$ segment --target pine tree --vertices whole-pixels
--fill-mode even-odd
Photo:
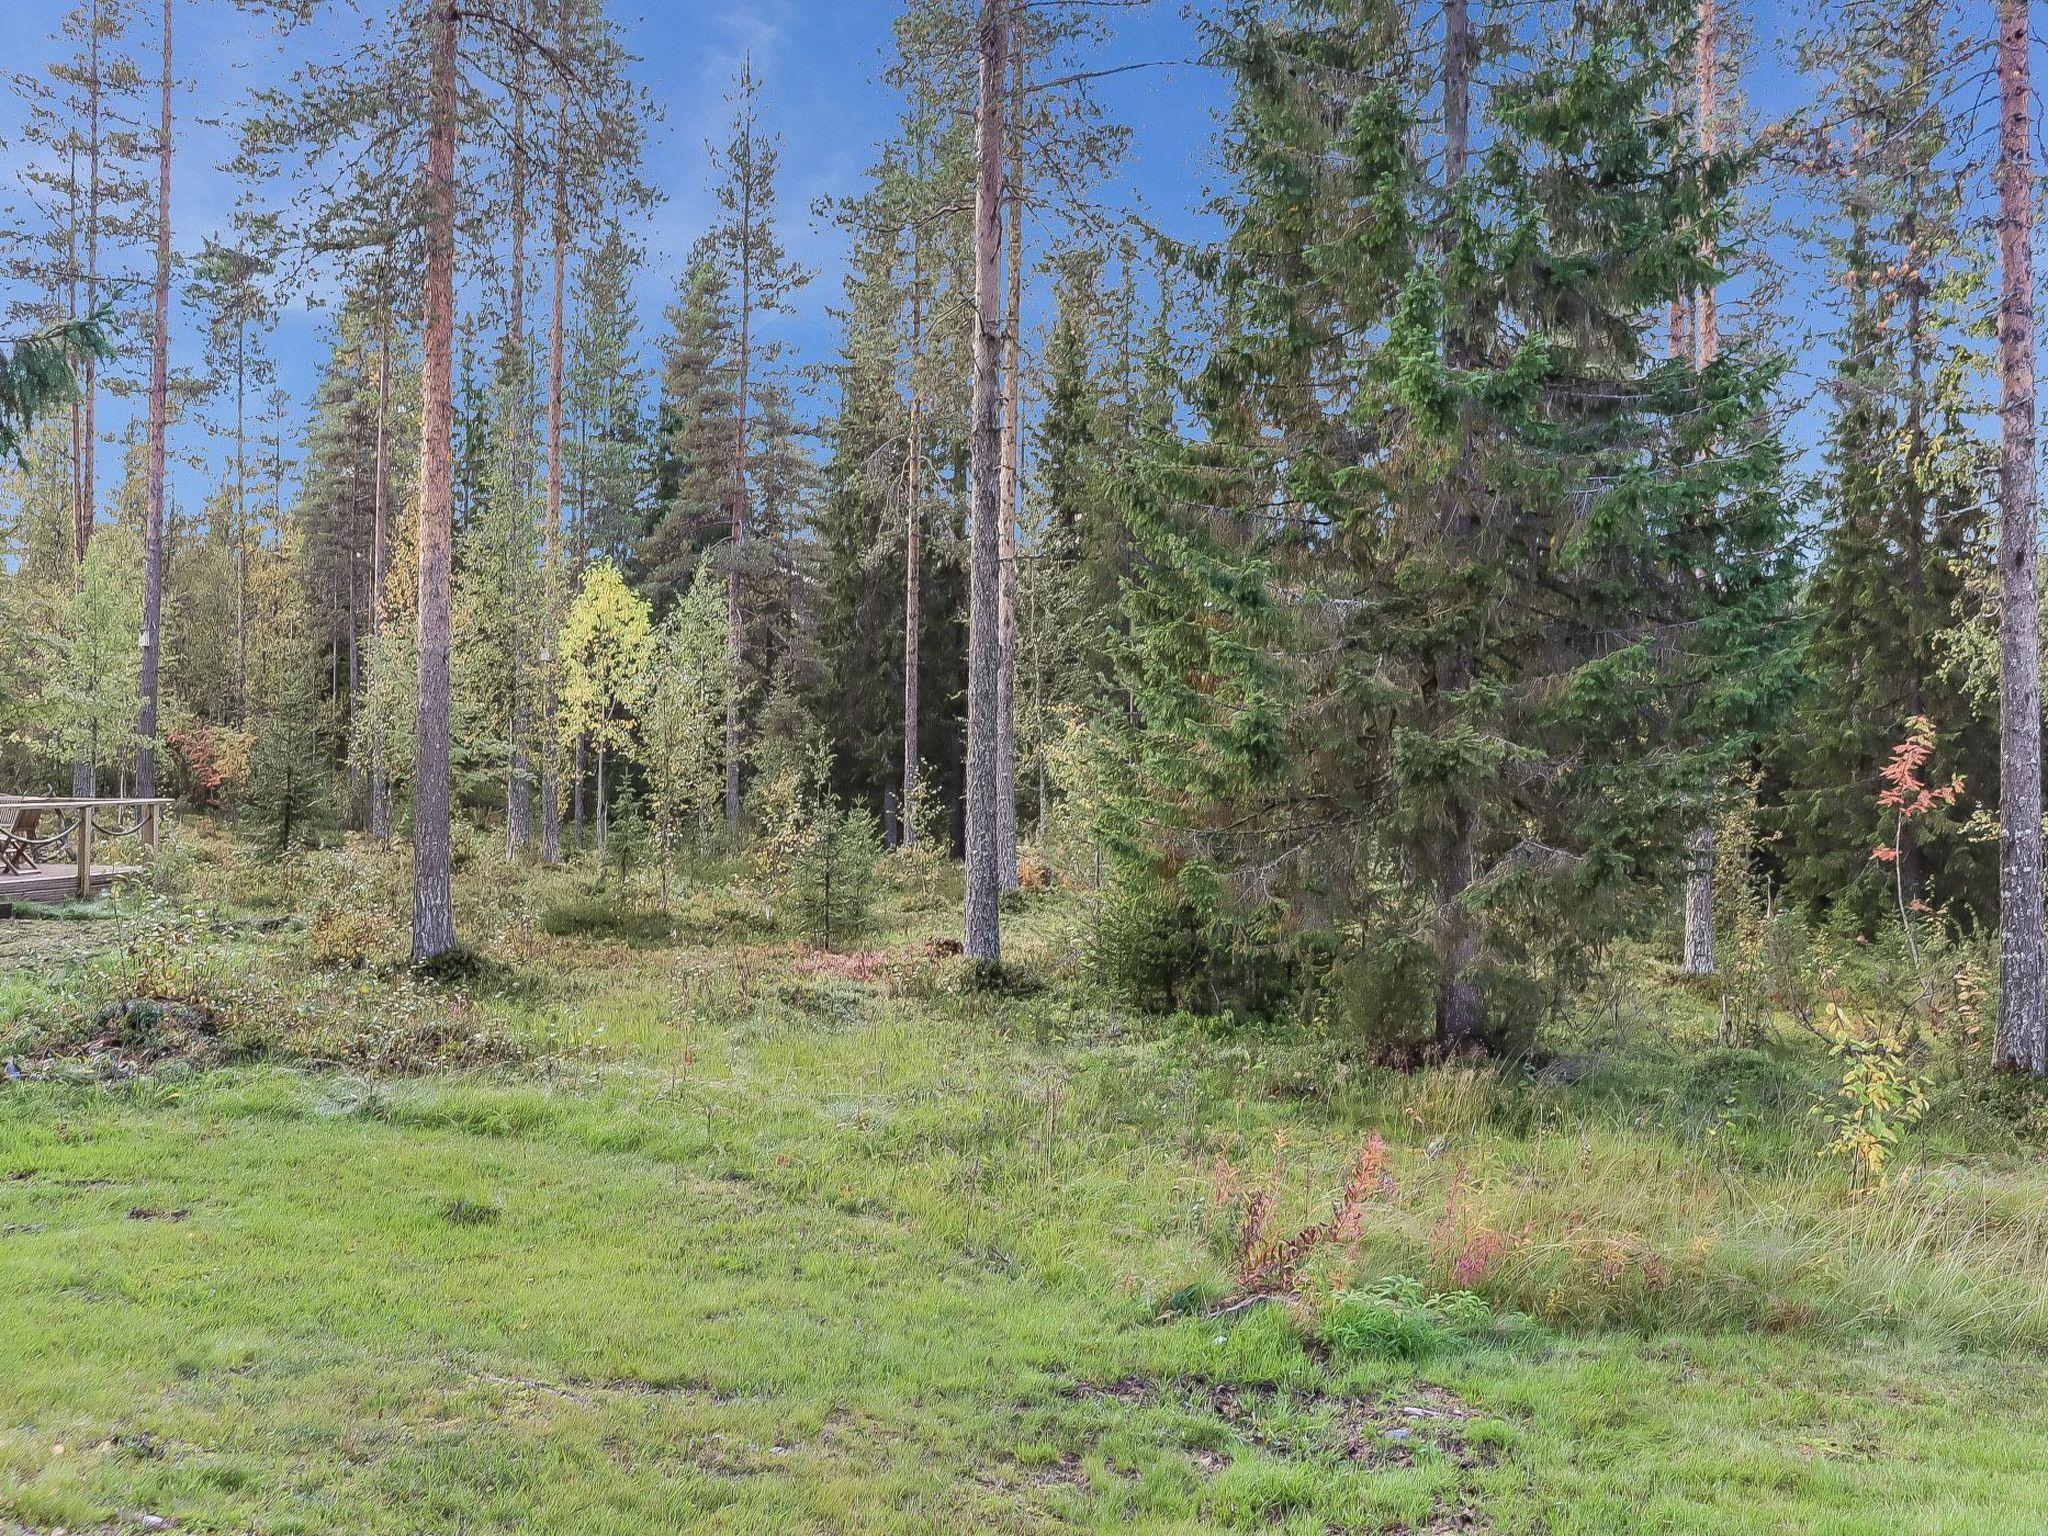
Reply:
[[[265,388],[274,378],[274,366],[262,350],[261,335],[274,318],[272,306],[263,284],[272,264],[257,250],[207,241],[195,263],[192,293],[206,316],[207,362],[218,392],[225,392],[231,402],[232,463],[228,512],[234,571],[234,601],[232,619],[234,670],[234,719],[238,724],[247,716],[248,590],[250,539],[248,508],[248,400],[250,388]]]
[[[122,354],[138,325],[130,286],[116,282],[135,246],[151,233],[151,187],[144,174],[144,160],[156,146],[143,138],[143,76],[128,48],[136,12],[129,0],[79,0],[58,19],[58,37],[69,48],[49,65],[46,79],[20,81],[29,106],[22,137],[32,154],[21,175],[42,222],[25,241],[10,242],[13,272],[37,298],[13,316],[40,325],[98,321],[112,349]],[[89,347],[79,357],[78,389],[72,417],[74,557],[81,565],[97,519],[101,351]]]
[[[137,794],[147,797],[155,796],[163,601],[167,432],[169,423],[169,317],[172,275],[171,178],[173,154],[173,37],[171,0],[162,0],[160,106],[156,151],[157,189],[155,220],[155,254],[150,341],[151,367],[147,409],[148,473],[147,508],[143,540],[144,592],[140,637],[139,698],[135,758]]]
[[[2033,349],[2034,268],[2032,246],[2034,160],[2031,137],[2030,6],[2018,0],[2001,0],[1997,8],[2000,115],[1998,174],[2001,287],[1998,322],[2001,367],[2000,534],[1999,560],[2001,611],[2000,989],[1995,1064],[2039,1076],[2048,1071],[2048,959],[2044,959],[2041,720],[2036,437]]]
[[[780,348],[761,331],[764,320],[787,311],[792,296],[810,276],[786,255],[777,228],[776,183],[781,151],[780,139],[760,128],[761,87],[747,58],[729,96],[733,123],[728,143],[714,155],[713,176],[720,217],[710,237],[733,304],[733,459],[728,546],[725,551],[729,625],[734,651],[734,686],[728,697],[725,807],[728,830],[737,833],[740,817],[741,703],[763,675],[764,648],[756,642],[763,619],[748,609],[746,587],[756,576],[773,570],[777,551],[750,552],[748,545],[754,514],[751,481],[753,392],[776,368]]]
[[[1936,106],[1954,94],[1958,56],[1947,8],[1914,0],[1856,0],[1807,49],[1811,66],[1828,71],[1830,116],[1843,124],[1839,137],[1816,144],[1815,169],[1840,211],[1830,249],[1844,295],[1817,562],[1805,593],[1806,665],[1811,684],[1775,754],[1783,782],[1781,822],[1789,894],[1813,907],[1844,905],[1866,924],[1890,920],[1893,876],[1870,862],[1882,815],[1871,787],[1911,718],[1924,715],[1938,725],[1942,775],[1960,774],[1973,794],[1996,782],[1996,738],[1946,654],[1950,633],[1964,620],[1969,571],[1981,562],[1977,506],[1987,453],[1970,425],[1980,408],[1981,356],[1965,321],[1983,301],[1983,275],[1961,199],[1971,169]],[[1989,913],[1996,898],[1991,852],[1963,834],[1969,804],[1935,810],[1901,832],[1897,878],[1906,888],[1960,912]]]
[[[634,174],[641,148],[641,105],[623,85],[624,55],[597,0],[555,0],[549,75],[553,112],[549,206],[551,261],[545,402],[546,460],[537,686],[541,703],[537,740],[542,860],[551,864],[560,858],[562,752],[555,728],[558,676],[555,654],[558,628],[571,576],[569,531],[565,529],[567,372],[565,357],[568,259],[575,232],[572,206],[606,199],[614,207],[652,200]]]

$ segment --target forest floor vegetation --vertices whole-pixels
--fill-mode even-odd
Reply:
[[[1392,1070],[1327,1029],[1139,1014],[1107,1000],[1086,970],[1090,893],[1030,891],[1006,914],[1006,986],[980,984],[957,955],[957,875],[890,884],[865,934],[828,951],[782,929],[725,869],[700,869],[660,911],[649,886],[579,866],[509,878],[480,837],[459,876],[459,921],[477,959],[459,978],[423,982],[402,969],[403,859],[357,845],[267,865],[198,828],[174,897],[138,889],[99,910],[0,922],[1,1532],[1027,1532],[1953,1533],[2048,1532],[2048,1115],[2025,1089],[1931,1071],[1876,1174],[1839,1150],[1844,1053],[1792,1022],[1729,1042],[1710,991],[1639,950],[1547,1031],[1541,1061]]]

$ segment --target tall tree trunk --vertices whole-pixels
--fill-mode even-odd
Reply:
[[[564,306],[566,259],[570,235],[566,157],[568,145],[567,83],[558,83],[553,179],[552,272],[547,413],[547,467],[545,548],[543,578],[541,675],[542,721],[540,782],[541,858],[545,864],[559,863],[561,855],[561,828],[555,683],[557,611],[560,601],[561,527],[563,495]],[[568,41],[564,30],[557,39],[564,48]]]
[[[921,224],[912,223],[912,278],[910,298],[909,401],[905,527],[904,725],[901,804],[903,845],[915,845],[921,825],[919,715],[921,680],[921,568],[923,435],[922,430],[922,343],[923,317]]]
[[[164,551],[166,443],[168,400],[167,352],[171,265],[170,186],[172,147],[172,31],[171,0],[163,0],[156,247],[153,305],[151,376],[148,400],[147,485],[144,536],[144,580],[136,754],[136,794],[146,798],[156,794],[155,747],[158,720]]]
[[[88,187],[86,217],[86,312],[98,312],[98,266],[101,207],[100,172],[102,149],[100,124],[102,85],[99,60],[100,0],[94,0],[90,9],[88,55]],[[96,522],[97,390],[97,357],[89,350],[84,360],[82,486],[76,514],[75,544],[77,561],[81,566]]]
[[[972,519],[967,731],[965,953],[970,959],[990,964],[1000,963],[999,764],[1000,653],[999,643],[1002,404],[1001,400],[1003,127],[1007,37],[1005,0],[983,0],[979,25],[976,133],[975,314],[971,469]]]
[[[247,683],[247,607],[249,566],[246,489],[246,433],[245,410],[246,376],[246,322],[238,316],[236,338],[235,465],[234,588],[234,626],[236,723],[246,727],[248,716]]]
[[[1447,826],[1439,856],[1435,943],[1438,974],[1437,1039],[1447,1049],[1467,1050],[1484,1045],[1486,1033],[1484,1002],[1475,975],[1480,949],[1477,923],[1466,902],[1477,869],[1478,821],[1473,809],[1454,791],[1447,807]],[[1441,76],[1445,119],[1445,186],[1447,198],[1454,195],[1466,172],[1469,151],[1471,82],[1476,62],[1476,45],[1467,0],[1445,0],[1445,37]],[[1474,535],[1466,429],[1461,422],[1458,459],[1444,521],[1444,536],[1462,553],[1469,551]],[[1448,694],[1468,688],[1473,662],[1460,641],[1440,666],[1439,688]],[[1470,343],[1462,315],[1452,314],[1446,324],[1447,361],[1455,368],[1467,366]],[[1454,225],[1447,216],[1443,233],[1444,259],[1448,264],[1457,238]]]
[[[1998,0],[1998,67],[2001,101],[1998,189],[2002,289],[1997,316],[2002,380],[1999,565],[2001,606],[2000,986],[1995,1065],[2038,1075],[2048,1070],[2048,1022],[2044,1022],[2044,959],[2039,594],[2037,563],[2031,161],[2028,0]]]
[[[66,229],[66,276],[67,318],[74,323],[81,318],[79,299],[79,237],[81,225],[76,139],[68,152],[66,187],[68,203]],[[73,567],[74,585],[82,576],[79,556],[84,503],[83,480],[83,443],[82,390],[74,390],[69,410],[71,439],[72,534],[69,543]]]
[[[426,188],[427,211],[419,536],[417,728],[413,823],[414,875],[412,957],[415,964],[433,961],[456,947],[451,882],[450,676],[453,412],[452,355],[455,302],[454,260],[457,38],[458,10],[451,0],[439,0],[432,15],[431,92]]]
[[[528,747],[531,723],[524,655],[526,617],[522,589],[531,576],[531,546],[526,542],[530,459],[530,398],[527,387],[528,347],[525,281],[526,182],[525,115],[527,96],[526,56],[523,46],[518,53],[512,90],[511,221],[511,289],[506,344],[511,366],[514,401],[512,449],[516,459],[511,477],[516,515],[508,519],[506,589],[512,601],[507,615],[511,697],[507,724],[506,859],[517,859],[532,843],[532,783]],[[529,15],[524,0],[517,9],[517,21],[523,29]]]
[[[100,167],[102,148],[100,127],[102,86],[99,58],[99,0],[92,0],[88,20],[87,137],[88,181],[85,212],[85,310],[88,315],[97,314],[99,237],[101,212]],[[76,503],[74,507],[74,553],[76,578],[82,582],[84,562],[96,522],[97,390],[97,356],[89,350],[84,361]],[[77,797],[91,797],[96,792],[97,744],[74,759],[72,794]]]
[[[1703,825],[1694,832],[1689,846],[1685,886],[1683,968],[1688,975],[1713,975],[1716,970],[1714,915],[1715,834],[1712,825]],[[1717,23],[1716,0],[1698,0],[1698,27],[1695,43],[1695,104],[1697,143],[1703,158],[1717,151]],[[1719,356],[1715,290],[1709,284],[1699,289],[1694,303],[1695,365],[1702,372]]]
[[[752,225],[752,99],[750,87],[743,90],[745,128],[742,143],[743,164],[739,167],[740,209],[738,336],[733,480],[727,600],[732,673],[726,701],[724,810],[729,835],[737,835],[741,815],[740,781],[739,702],[744,686],[745,647],[742,568],[747,540],[750,375],[753,270]]]
[[[1015,20],[1021,16],[1023,0],[1011,0],[1012,30],[1009,69],[1009,131],[1007,256],[1003,356],[1004,431],[1000,471],[1002,512],[999,549],[997,756],[997,829],[999,876],[1003,891],[1016,890],[1019,886],[1015,775],[1015,690],[1017,543],[1020,509],[1022,434],[1021,390],[1022,224],[1022,108],[1025,90],[1023,57],[1015,32]]]
[[[390,308],[387,294],[379,326],[374,461],[371,619],[373,636],[383,638],[386,626],[386,589],[389,537],[388,484],[389,389],[390,385],[389,354]],[[388,843],[391,833],[391,802],[390,779],[385,759],[382,721],[373,733],[369,774],[369,831],[377,839]]]

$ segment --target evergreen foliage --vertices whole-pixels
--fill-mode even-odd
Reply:
[[[1490,78],[1489,147],[1468,175],[1442,185],[1419,141],[1429,88],[1403,6],[1357,0],[1240,12],[1217,46],[1238,79],[1229,161],[1240,187],[1225,245],[1198,263],[1228,321],[1191,393],[1204,431],[1190,443],[1159,437],[1142,475],[1119,482],[1120,517],[1136,549],[1118,675],[1133,704],[1124,791],[1110,824],[1122,877],[1161,892],[1217,1003],[1256,1005],[1307,976],[1430,950],[1438,1039],[1452,1048],[1505,1038],[1530,1021],[1592,943],[1625,923],[1673,868],[1695,805],[1711,799],[1784,689],[1789,514],[1778,492],[1783,455],[1764,409],[1776,367],[1768,357],[1657,361],[1648,331],[1666,296],[1703,283],[1738,161],[1695,152],[1674,116],[1654,110],[1679,84],[1691,6],[1589,4],[1522,69]]]

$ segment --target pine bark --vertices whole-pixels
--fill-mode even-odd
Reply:
[[[1435,944],[1438,973],[1437,1038],[1449,1050],[1469,1050],[1484,1046],[1486,1034],[1485,1004],[1474,974],[1479,958],[1479,932],[1465,900],[1477,870],[1478,824],[1472,808],[1454,792],[1446,809],[1447,828],[1440,856]],[[1465,173],[1469,156],[1470,94],[1476,47],[1467,0],[1445,0],[1445,37],[1442,72],[1445,125],[1445,189],[1453,195]],[[1470,498],[1469,451],[1461,425],[1458,468],[1446,510],[1444,536],[1460,550],[1470,549],[1475,530]],[[1472,660],[1462,653],[1446,656],[1439,680],[1441,690],[1451,694],[1469,685]],[[1470,345],[1459,316],[1447,319],[1447,360],[1455,367],[1464,365]],[[1447,261],[1456,237],[1447,218],[1444,241]]]
[[[2000,983],[1995,1065],[2039,1075],[2048,1070],[2048,1022],[2044,1022],[2044,961],[2039,599],[2037,562],[2034,369],[2033,360],[2032,166],[2030,136],[2028,0],[1999,0],[1997,69],[2001,102],[1997,182],[2001,285],[1997,325],[2001,371],[2000,538],[1998,556],[2001,603]]]
[[[390,321],[388,300],[379,324],[373,498],[371,623],[373,635],[382,636],[385,629],[389,533],[388,520],[389,335]],[[391,834],[391,801],[389,773],[385,765],[380,730],[372,748],[369,770],[369,832],[380,841],[388,841]]]
[[[1685,887],[1683,969],[1689,975],[1713,975],[1716,970],[1714,915],[1715,833],[1710,825],[1697,828],[1690,842]],[[1703,157],[1712,155],[1717,148],[1716,115],[1717,27],[1716,0],[1698,0],[1695,51],[1695,104],[1697,144]],[[1692,309],[1696,367],[1703,371],[1718,357],[1718,333],[1715,292],[1710,284],[1699,289]]]
[[[923,458],[922,411],[923,270],[921,229],[912,228],[912,277],[910,297],[910,339],[905,536],[904,725],[901,802],[903,823],[902,841],[905,846],[915,845],[919,832],[920,757],[919,752],[919,711],[921,680],[921,602],[922,516],[921,498]]]
[[[88,19],[87,136],[88,182],[85,216],[85,310],[88,315],[98,312],[98,285],[99,230],[101,211],[100,172],[102,148],[100,124],[102,85],[99,61],[99,4],[94,0]],[[74,507],[74,550],[76,578],[82,582],[86,554],[96,521],[97,391],[97,357],[89,352],[84,361],[79,442],[78,494]],[[75,797],[92,797],[96,791],[97,749],[82,752],[74,761],[72,792]]]
[[[729,833],[737,835],[741,819],[739,703],[743,685],[745,657],[742,566],[745,556],[748,501],[749,405],[753,292],[752,143],[752,104],[748,104],[743,141],[743,164],[739,167],[740,205],[738,334],[733,488],[727,598],[729,635],[732,661],[731,684],[727,691],[725,731],[725,815]]]
[[[99,6],[96,0],[89,16],[88,147],[88,186],[86,216],[86,313],[96,313],[99,305],[98,265],[101,210],[100,170],[102,153],[101,124],[102,85],[99,60]],[[97,358],[89,352],[84,361],[81,496],[76,510],[75,553],[81,568],[96,521],[97,395]]]
[[[147,798],[156,794],[155,744],[158,721],[164,550],[166,450],[168,398],[168,329],[171,268],[170,189],[172,147],[172,0],[163,0],[156,246],[147,431],[147,479],[144,536],[144,587],[140,647],[139,708],[135,757],[136,794]]]
[[[568,138],[566,84],[557,102],[553,181],[552,272],[547,420],[546,540],[542,613],[543,634],[541,659],[542,719],[540,783],[541,859],[553,865],[561,858],[561,826],[556,719],[555,657],[563,488],[564,318],[566,260],[570,234],[566,161]]]
[[[246,727],[248,716],[247,679],[247,608],[249,567],[246,484],[246,430],[245,407],[246,385],[246,322],[238,317],[236,340],[235,458],[235,520],[233,540],[235,631],[235,694],[237,723]]]
[[[455,299],[454,263],[457,35],[458,10],[446,0],[433,11],[430,118],[426,182],[427,207],[418,591],[417,733],[413,823],[414,879],[412,957],[415,964],[432,961],[456,948],[451,877],[450,677],[453,411],[452,351]]]
[[[506,342],[514,387],[512,449],[517,458],[512,478],[517,515],[508,519],[506,558],[507,591],[512,600],[506,616],[511,696],[508,710],[506,800],[506,860],[518,858],[532,843],[532,768],[528,753],[530,722],[525,672],[524,635],[525,616],[519,600],[521,587],[531,575],[531,548],[525,539],[530,460],[530,399],[527,382],[529,359],[525,283],[526,179],[525,122],[527,75],[523,48],[519,55],[512,92],[511,219],[511,290]],[[527,18],[524,4],[518,11],[521,25]]]
[[[1002,512],[999,549],[997,757],[997,827],[999,874],[1003,891],[1014,891],[1019,887],[1015,768],[1015,691],[1017,544],[1020,511],[1021,435],[1022,184],[1021,180],[1022,138],[1020,121],[1024,87],[1023,58],[1013,32],[1009,63],[1010,114],[1008,184],[1004,192],[1008,206],[1006,286],[1003,345],[1003,441],[1000,473]],[[1021,11],[1021,0],[1012,0],[1013,16]]]
[[[1002,413],[1001,405],[1003,128],[1007,35],[1004,0],[983,0],[979,23],[976,146],[974,371],[971,444],[972,520],[967,729],[965,951],[968,958],[991,965],[1000,963],[999,765],[999,640]]]

